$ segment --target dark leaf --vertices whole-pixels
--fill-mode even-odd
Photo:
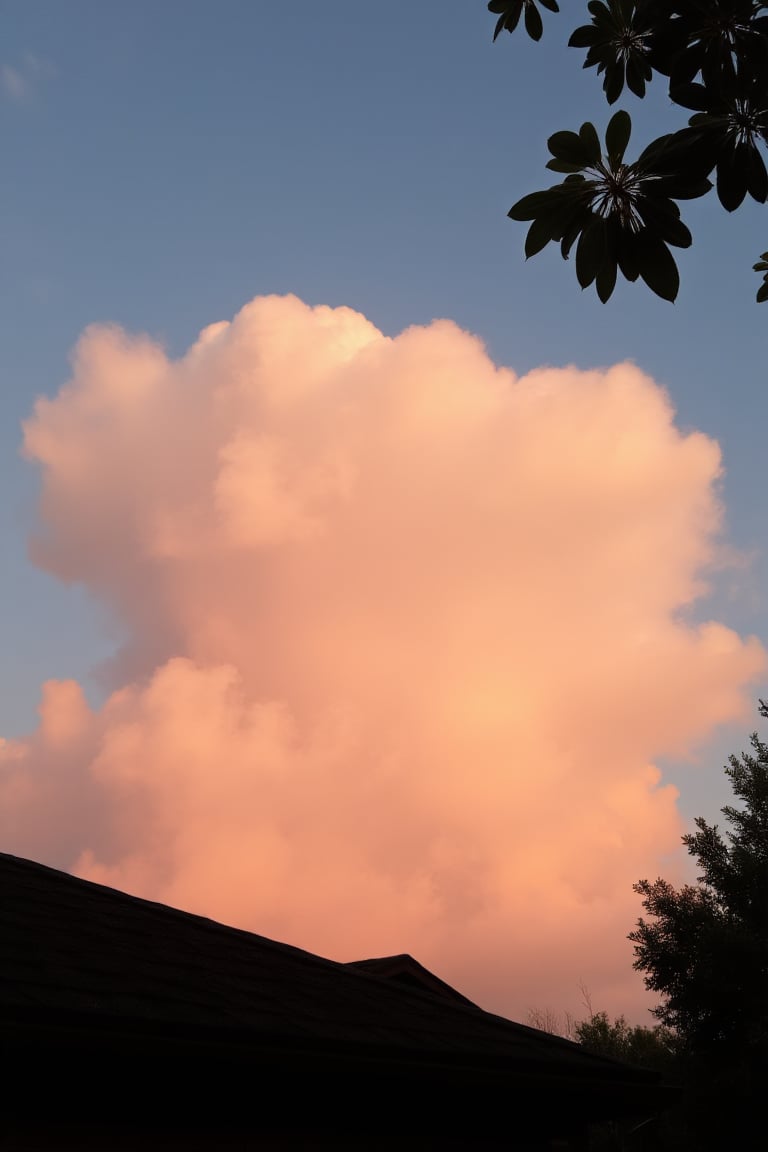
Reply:
[[[561,239],[561,254],[564,260],[568,259],[573,245],[580,235],[584,221],[580,216],[577,216],[567,229],[564,230]]]
[[[768,174],[762,157],[756,147],[751,147],[750,151],[747,188],[751,197],[761,203],[765,203],[768,198]]]
[[[641,233],[629,232],[623,229],[617,238],[616,245],[617,258],[620,270],[626,279],[631,282],[637,281],[639,274],[639,246]]]
[[[539,252],[553,239],[552,232],[549,221],[546,217],[534,219],[528,230],[525,243],[525,256],[527,260]]]
[[[640,98],[645,96],[646,85],[644,72],[639,63],[634,57],[630,56],[626,62],[626,82],[628,87],[632,93]]]
[[[605,223],[603,219],[593,215],[587,226],[583,229],[576,248],[576,274],[579,283],[583,289],[593,282],[603,263],[606,253],[606,240]]]
[[[533,220],[550,202],[550,196],[551,190],[530,193],[519,200],[508,212],[509,218],[519,221]]]
[[[545,167],[549,170],[560,173],[566,174],[573,174],[581,171],[583,165],[579,163],[575,163],[557,159],[553,159],[548,161]]]
[[[535,41],[539,41],[543,33],[543,22],[540,14],[534,3],[527,3],[525,7],[525,28],[530,38]]]
[[[592,46],[598,41],[600,34],[594,25],[585,25],[576,29],[572,34],[568,42],[568,46],[579,48],[587,48]]]
[[[653,169],[658,166],[665,153],[668,143],[672,139],[672,134],[666,134],[652,141],[642,152],[636,162],[636,167]]]
[[[511,33],[516,29],[524,6],[524,0],[489,0],[488,9],[492,14],[500,14],[495,29],[493,38],[494,42],[504,28]]]
[[[640,276],[654,293],[666,300],[674,303],[679,289],[679,274],[675,261],[665,243],[660,238],[651,235],[646,228],[639,234],[638,255],[638,263]]]
[[[617,258],[609,253],[597,274],[595,283],[597,294],[602,303],[606,303],[612,294],[615,287],[617,276]]]
[[[686,108],[702,112],[710,111],[711,99],[706,89],[702,84],[692,83],[685,83],[670,88],[670,97],[674,103]]]
[[[672,201],[662,201],[640,196],[637,202],[637,209],[645,224],[650,231],[660,237],[664,241],[677,247],[686,248],[692,244],[692,237],[689,230],[679,217],[679,211]]]
[[[631,119],[627,111],[619,110],[611,118],[607,127],[605,136],[607,153],[612,165],[616,167],[622,162],[625,150],[629,141],[631,133]]]
[[[593,165],[600,163],[602,152],[599,138],[593,123],[586,122],[580,127],[579,136],[584,148],[585,154],[589,156],[589,163]]]
[[[607,55],[603,46],[593,46],[588,51],[583,66],[585,68],[596,66],[598,73],[602,72],[606,66],[606,62],[610,63],[611,55]]]
[[[746,196],[748,188],[749,168],[749,155],[744,153],[744,146],[736,145],[718,162],[716,184],[718,198],[725,209],[730,212],[734,211],[739,208]]]
[[[671,176],[660,179],[657,185],[659,191],[668,196],[677,200],[688,200],[698,198],[708,193],[713,187],[712,182],[707,179],[694,180],[686,182],[684,177],[679,178]]]
[[[577,133],[570,131],[560,131],[550,136],[547,142],[549,150],[555,158],[571,163],[576,164],[580,167],[588,166],[591,162],[590,156],[581,138]]]
[[[605,77],[603,87],[609,104],[614,104],[621,94],[624,86],[625,71],[623,61],[621,60],[606,69]]]
[[[672,134],[666,138],[663,151],[656,160],[658,170],[683,175],[690,179],[699,180],[707,177],[716,165],[721,156],[728,139],[727,127],[711,122],[706,125],[689,127]]]

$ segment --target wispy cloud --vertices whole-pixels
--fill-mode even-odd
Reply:
[[[21,60],[13,64],[7,63],[0,64],[0,89],[7,100],[17,104],[24,104],[34,97],[44,80],[55,74],[55,69],[50,62],[31,53],[26,53]]]

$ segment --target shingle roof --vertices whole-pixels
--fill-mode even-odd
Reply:
[[[282,1062],[312,1073],[334,1061],[348,1069],[376,1068],[382,1076],[483,1085],[483,1091],[519,1080],[577,1085],[582,1100],[610,1093],[614,1102],[646,1091],[653,1078],[644,1073],[591,1055],[572,1044],[422,988],[407,986],[381,974],[382,960],[343,965],[275,941],[97,885],[27,860],[0,853],[0,1018],[7,1048],[54,1051],[64,1060],[69,1045],[93,1054],[94,1036],[111,1051],[158,1052],[157,1043],[174,1041],[174,1052],[216,1053],[230,1061],[255,1061],[274,1070]]]
[[[401,986],[422,991],[426,991],[443,998],[475,1008],[478,1006],[431,972],[408,954],[399,954],[390,956],[364,959],[348,962],[347,966],[389,980],[395,981]]]

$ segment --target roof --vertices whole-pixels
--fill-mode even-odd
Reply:
[[[346,966],[386,979],[392,980],[403,986],[432,993],[452,1001],[476,1008],[474,1003],[451,986],[431,972],[408,954],[399,954],[391,956],[353,961]]]
[[[382,1083],[417,1086],[421,1093],[461,1084],[465,1101],[489,1097],[501,1087],[555,1085],[604,1110],[607,1093],[618,1110],[648,1090],[652,1080],[646,1073],[585,1053],[579,1046],[480,1010],[408,956],[341,964],[272,940],[110,889],[24,859],[0,853],[0,1019],[6,1044],[15,1052],[15,1066],[34,1068],[38,1080],[49,1057],[49,1078],[61,1080],[63,1067],[76,1063],[97,1077],[106,1060],[129,1062],[133,1075],[172,1060],[183,1063],[190,1084],[203,1068],[209,1096],[213,1068],[227,1067],[226,1088],[233,1108],[239,1074],[275,1086],[290,1073],[293,1083],[313,1084],[318,1098],[340,1078],[353,1078],[360,1094],[382,1090]]]

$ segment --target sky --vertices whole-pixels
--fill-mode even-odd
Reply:
[[[407,951],[484,1007],[521,1019],[533,1008],[577,1013],[585,985],[594,1007],[644,1020],[648,1001],[626,937],[641,910],[631,884],[643,877],[690,878],[679,838],[699,813],[712,820],[730,797],[721,767],[758,725],[757,696],[768,695],[767,510],[761,495],[766,316],[750,266],[767,245],[752,203],[729,218],[711,198],[683,207],[695,244],[679,258],[683,287],[674,307],[623,281],[605,307],[553,250],[523,261],[524,227],[505,218],[515,199],[546,184],[547,135],[609,117],[596,79],[567,47],[568,20],[549,16],[541,45],[505,35],[492,45],[493,17],[469,0],[265,4],[242,0],[68,0],[1,1],[0,122],[5,163],[0,192],[0,502],[2,619],[0,674],[0,848],[343,960]],[[644,104],[628,98],[638,146],[683,122],[654,88]]]

